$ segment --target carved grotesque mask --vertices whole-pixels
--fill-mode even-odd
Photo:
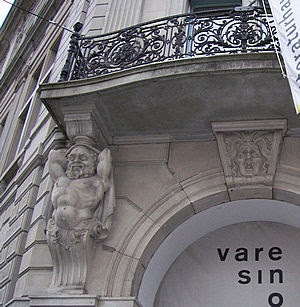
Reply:
[[[83,146],[76,146],[68,153],[67,158],[68,162],[67,171],[66,173],[68,178],[72,179],[76,179],[89,177],[94,175],[95,173],[95,164],[96,160],[95,153],[92,152],[87,148]]]
[[[259,148],[254,142],[249,141],[240,146],[240,147],[237,153],[236,161],[240,171],[241,175],[247,177],[254,176],[258,175],[261,167],[262,167],[263,161],[262,155]]]

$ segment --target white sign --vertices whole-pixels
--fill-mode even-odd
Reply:
[[[297,114],[300,112],[300,0],[269,0],[269,2],[277,31],[281,48],[281,52],[285,63],[287,74],[296,110]]]
[[[192,244],[178,257],[164,277],[156,296],[155,307],[260,307],[290,307],[299,306],[300,298],[299,285],[300,263],[300,247],[299,243],[300,235],[300,230],[283,224],[268,222],[249,222],[230,225],[207,234]]]

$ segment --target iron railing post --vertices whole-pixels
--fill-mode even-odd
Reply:
[[[74,24],[73,28],[75,33],[74,32],[71,36],[70,45],[68,51],[68,55],[64,66],[61,72],[59,82],[61,82],[69,80],[75,57],[78,50],[78,40],[80,36],[79,31],[83,28],[83,24],[79,22],[78,22]]]

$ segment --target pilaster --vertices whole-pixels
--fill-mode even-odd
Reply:
[[[138,23],[143,2],[142,0],[125,0],[121,1],[117,0],[112,0],[108,9],[108,13],[104,27],[104,33],[110,32],[116,30],[130,26]]]

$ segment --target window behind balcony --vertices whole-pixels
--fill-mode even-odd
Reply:
[[[242,5],[242,1],[240,0],[191,0],[190,3],[191,12],[198,12],[212,9],[216,9],[229,8]]]
[[[260,6],[262,6],[263,5],[263,1],[264,3],[266,6],[267,7],[269,7],[269,1],[267,0],[258,0],[259,7]]]

